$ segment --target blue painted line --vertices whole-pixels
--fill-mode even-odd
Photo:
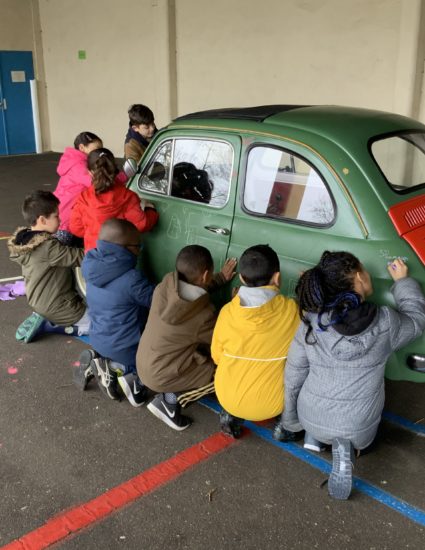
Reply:
[[[384,505],[392,509],[418,524],[425,526],[425,511],[422,510],[361,479],[357,477],[353,476],[353,485],[356,489]],[[248,421],[244,423],[253,433],[270,443],[326,474],[330,473],[332,468],[331,463],[315,454],[309,452],[294,443],[286,443],[277,441],[273,439],[271,430]],[[217,413],[221,412],[221,408],[219,404],[207,398],[202,398],[200,403]]]
[[[425,436],[425,425],[416,424],[404,418],[390,412],[384,411],[382,415],[382,418],[391,423],[398,425],[403,428],[413,432],[421,436]]]

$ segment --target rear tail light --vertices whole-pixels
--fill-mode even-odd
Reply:
[[[413,198],[393,206],[389,209],[388,213],[399,235],[408,242],[422,262],[425,266],[425,195]]]

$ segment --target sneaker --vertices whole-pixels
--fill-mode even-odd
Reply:
[[[316,439],[310,434],[306,432],[305,431],[304,439],[304,443],[303,447],[306,449],[316,452],[322,452],[326,450],[326,446],[321,442]]]
[[[110,368],[108,359],[98,356],[93,359],[92,364],[93,373],[102,392],[107,395],[110,399],[117,400],[122,400],[118,390],[117,373]]]
[[[79,361],[79,367],[74,368],[73,375],[73,381],[76,386],[84,392],[87,388],[88,384],[94,377],[92,362],[97,356],[93,349],[86,349],[80,354]]]
[[[42,328],[46,320],[42,316],[34,312],[20,324],[16,332],[16,340],[21,341],[25,343],[29,343],[39,334],[44,330]]]
[[[139,407],[143,405],[146,401],[147,397],[147,389],[140,381],[137,375],[133,373],[129,373],[118,377],[118,382],[123,392],[133,407]]]
[[[280,422],[277,422],[274,428],[273,433],[273,439],[282,442],[293,442],[298,440],[301,436],[299,432],[293,432],[286,430]]]
[[[147,406],[147,409],[159,419],[161,420],[174,430],[182,431],[190,426],[192,422],[191,419],[181,414],[181,407],[178,403],[174,404],[170,404],[166,402],[162,394],[158,394]]]
[[[243,420],[238,418],[231,415],[225,411],[221,411],[219,419],[220,419],[220,423],[221,431],[230,436],[236,439],[240,437],[242,433],[242,426]]]
[[[337,438],[332,441],[332,447],[333,463],[331,472],[328,483],[328,492],[330,496],[336,499],[345,500],[350,496],[352,485],[352,474],[354,458],[353,446],[349,440],[341,438]]]

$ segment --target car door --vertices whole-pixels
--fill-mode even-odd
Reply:
[[[366,230],[356,212],[350,205],[344,192],[329,166],[319,155],[315,155],[308,146],[283,140],[271,140],[266,143],[260,139],[251,140],[242,154],[241,166],[240,199],[236,206],[229,255],[239,257],[246,248],[258,244],[268,244],[279,254],[282,274],[282,293],[293,296],[300,273],[311,267],[319,259],[322,252],[327,249],[336,250],[346,249],[361,255],[361,248],[365,242]]]
[[[142,161],[140,173],[131,187],[145,199],[154,203],[160,215],[158,224],[153,231],[144,236],[144,264],[155,280],[159,281],[166,273],[174,269],[176,256],[183,247],[190,244],[199,244],[209,249],[213,257],[215,269],[219,270],[226,258],[231,236],[237,181],[237,171],[240,155],[240,137],[233,135],[224,136],[212,133],[208,135],[195,133],[184,135],[173,135],[173,132],[164,132],[149,149],[148,157]]]

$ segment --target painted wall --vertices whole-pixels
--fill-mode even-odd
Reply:
[[[0,43],[26,41],[27,47],[38,38],[35,13],[39,7],[48,97],[49,121],[44,120],[43,135],[51,134],[51,149],[58,151],[71,144],[76,134],[83,130],[89,130],[99,134],[116,155],[121,156],[127,124],[127,108],[134,102],[146,103],[154,110],[158,127],[166,124],[172,117],[199,109],[272,103],[341,104],[382,109],[425,118],[425,100],[421,92],[425,41],[424,0],[247,0],[96,0],[0,0]],[[78,59],[79,50],[86,51],[86,59]],[[16,32],[17,28],[33,28],[31,32]]]
[[[281,103],[310,104],[342,104],[382,109],[390,111],[404,109],[407,115],[408,105],[399,105],[395,96],[396,82],[407,55],[416,54],[409,49],[412,43],[416,44],[416,29],[401,29],[403,18],[403,0],[299,0],[292,1],[270,0],[260,2],[253,0],[217,0],[210,2],[191,0],[178,0],[177,5],[177,40],[178,110],[184,112],[209,107]],[[417,16],[417,2],[411,1],[407,11]]]
[[[53,150],[60,151],[70,145],[79,132],[86,130],[96,133],[103,139],[105,146],[109,148],[118,156],[123,156],[123,144],[128,125],[127,108],[133,103],[146,103],[157,116],[157,125],[163,125],[171,119],[168,111],[169,95],[167,24],[167,2],[147,0],[127,0],[119,2],[115,0],[39,0],[49,95],[50,126]],[[87,59],[79,59],[79,50],[85,51]]]
[[[31,0],[0,0],[0,50],[11,50],[32,51],[33,47],[32,14],[31,5]],[[21,32],[17,32],[17,29],[21,29]]]

